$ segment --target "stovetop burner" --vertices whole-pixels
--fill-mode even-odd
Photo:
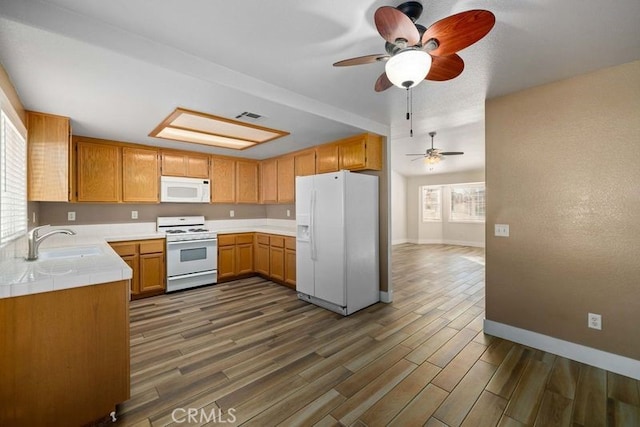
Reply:
[[[167,236],[167,240],[172,242],[196,240],[213,239],[217,238],[217,233],[209,230],[205,227],[205,220],[204,216],[191,216],[187,217],[158,217],[157,222],[157,232],[165,232]]]

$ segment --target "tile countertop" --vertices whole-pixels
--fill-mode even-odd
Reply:
[[[156,223],[129,223],[125,224],[108,224],[53,227],[51,228],[70,228],[76,232],[75,236],[61,235],[54,235],[42,242],[39,253],[61,254],[71,248],[75,250],[94,249],[95,254],[86,256],[77,256],[42,259],[35,261],[25,261],[24,250],[13,250],[21,255],[0,258],[0,298],[5,298],[124,280],[129,280],[132,276],[132,269],[109,247],[108,242],[164,238],[166,234],[156,232]],[[255,232],[295,236],[295,220],[279,220],[259,219],[257,220],[228,220],[206,221],[206,227],[221,234],[230,233]]]

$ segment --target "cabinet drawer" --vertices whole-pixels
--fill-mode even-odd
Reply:
[[[140,254],[160,253],[164,251],[164,242],[163,238],[158,240],[140,241],[139,245],[140,247]]]
[[[253,243],[253,233],[247,233],[243,234],[240,234],[236,235],[236,239],[235,241],[237,245],[244,244],[249,244]]]
[[[136,255],[138,252],[136,243],[130,242],[125,243],[112,243],[110,244],[116,253],[121,256],[125,256]]]
[[[287,249],[291,249],[295,250],[296,248],[296,241],[294,237],[286,237],[285,240],[285,248]]]
[[[218,246],[222,247],[223,246],[230,246],[235,245],[235,239],[236,235],[232,234],[225,234],[221,235],[218,235]]]
[[[280,236],[272,236],[274,235],[270,236],[270,246],[275,247],[284,247],[284,237]]]
[[[257,234],[256,239],[257,239],[257,243],[260,244],[269,245],[269,235],[265,234]]]

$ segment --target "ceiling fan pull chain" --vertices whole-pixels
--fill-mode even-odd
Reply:
[[[412,112],[413,106],[413,99],[412,92],[411,88],[407,88],[407,120],[410,120],[410,137],[413,137],[413,110]]]

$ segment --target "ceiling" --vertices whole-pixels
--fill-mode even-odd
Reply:
[[[46,1],[0,0],[0,61],[9,74],[26,109],[71,116],[74,134],[260,159],[322,143],[365,130],[390,136],[392,168],[405,176],[484,169],[484,103],[485,99],[640,58],[640,1],[624,0],[608,3],[592,0],[524,0],[516,2],[504,0],[423,2],[424,12],[418,22],[426,26],[453,13],[476,8],[491,10],[496,16],[496,27],[482,40],[459,53],[466,65],[462,76],[447,82],[423,82],[413,90],[413,138],[409,138],[405,91],[395,88],[377,94],[372,88],[384,65],[380,64],[335,68],[330,65],[341,59],[384,52],[384,44],[373,24],[374,10],[383,5],[397,6],[402,1],[318,0],[313,2],[246,0],[242,2],[201,0],[50,0]],[[178,106],[231,118],[247,110],[266,117],[254,123],[290,132],[290,136],[239,152],[149,138],[148,133]],[[421,161],[411,162],[406,153],[424,152],[430,144],[428,132],[436,129],[435,147],[448,151],[465,151],[465,156],[450,157],[430,170]]]

